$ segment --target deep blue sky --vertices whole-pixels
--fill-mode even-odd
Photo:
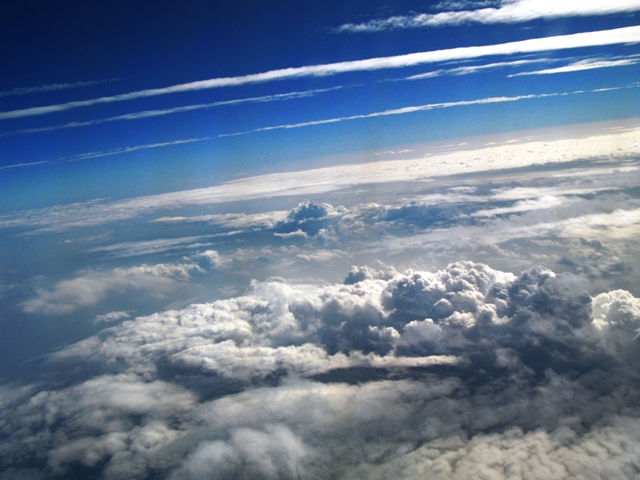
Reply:
[[[479,2],[372,2],[222,1],[75,1],[53,2],[3,1],[0,10],[0,120],[0,209],[4,211],[105,197],[118,198],[204,186],[251,174],[311,166],[323,156],[471,135],[635,116],[638,110],[639,46],[621,44],[528,52],[424,63],[413,66],[284,79],[98,103],[44,114],[3,118],[1,113],[100,98],[224,77],[236,77],[276,70],[473,46],[496,45],[522,40],[618,29],[638,25],[638,8],[605,14],[563,14],[514,22],[468,22],[364,32],[335,32],[337,27],[402,16],[478,10]],[[574,65],[578,62],[604,63],[601,67],[571,72],[520,76],[511,75]],[[353,118],[412,106],[448,103],[455,105],[411,113]],[[516,97],[524,95],[545,96],[490,104],[458,104],[496,97]],[[155,115],[131,120],[117,117],[151,111]],[[496,65],[501,64],[462,75],[461,67]],[[260,128],[298,124],[297,128],[254,131]],[[438,75],[416,80],[405,78],[431,72]],[[299,124],[342,118],[330,123],[303,126]],[[259,98],[242,104],[212,104]],[[166,110],[192,106],[198,108],[170,113]],[[484,2],[485,6],[499,8],[500,2]],[[249,132],[228,138],[220,135]]]

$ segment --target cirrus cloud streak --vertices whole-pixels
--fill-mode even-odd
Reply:
[[[280,80],[334,75],[344,73],[408,67],[418,65],[446,61],[477,58],[494,55],[507,55],[599,46],[635,43],[640,42],[640,27],[635,26],[615,29],[525,40],[491,45],[462,47],[400,55],[317,65],[279,69],[261,73],[232,77],[224,77],[180,84],[167,87],[148,89],[117,95],[30,108],[0,112],[0,121],[47,114],[96,105],[126,101],[184,92],[268,82]]]

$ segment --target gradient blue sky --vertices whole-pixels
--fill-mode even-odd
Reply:
[[[0,77],[0,212],[99,198],[121,198],[206,186],[257,173],[313,167],[322,157],[443,139],[512,130],[598,121],[636,116],[640,98],[637,80],[640,76],[639,18],[640,2],[567,2],[538,14],[539,1],[494,2],[356,1],[331,2],[255,1],[214,2],[190,0],[185,2],[101,1],[37,2],[8,1],[0,6],[0,60],[5,74]],[[504,45],[524,41],[514,49]],[[419,59],[403,55],[424,53]],[[374,59],[364,66],[356,61]],[[485,50],[465,49],[485,45]],[[544,44],[545,37],[558,37]]]
[[[92,479],[315,478],[629,478],[640,475],[640,196],[640,0],[240,1],[0,0],[0,319],[0,480]]]

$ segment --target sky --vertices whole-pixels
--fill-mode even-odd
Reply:
[[[3,2],[2,59],[7,73],[0,80],[0,135],[3,211],[102,198],[120,198],[217,184],[239,176],[307,166],[317,159],[379,148],[503,131],[588,122],[634,116],[638,73],[637,1],[622,1],[553,8],[541,1],[475,4],[412,2],[345,2],[345,6],[300,5],[296,2],[159,2],[9,2]],[[528,116],[512,114],[527,108]]]
[[[640,239],[640,2],[628,0],[551,2],[544,0],[343,1],[339,3],[278,1],[7,1],[0,3],[0,201],[0,479],[420,478],[632,478],[639,475]]]

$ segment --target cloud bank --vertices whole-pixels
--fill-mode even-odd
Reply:
[[[53,377],[42,385],[8,389],[0,406],[0,419],[7,439],[0,448],[0,463],[7,474],[22,479],[38,470],[41,479],[80,475],[110,479],[123,478],[412,478],[428,474],[435,478],[530,476],[559,477],[629,478],[639,473],[637,458],[640,436],[638,379],[640,300],[625,290],[614,290],[591,296],[585,293],[585,278],[533,266],[517,275],[472,262],[456,262],[437,272],[413,271],[391,274],[354,266],[345,283],[301,288],[281,280],[254,283],[246,295],[126,321],[55,353],[47,362]],[[57,383],[55,371],[73,365],[78,379]],[[111,317],[126,317],[126,312],[114,312]]]

